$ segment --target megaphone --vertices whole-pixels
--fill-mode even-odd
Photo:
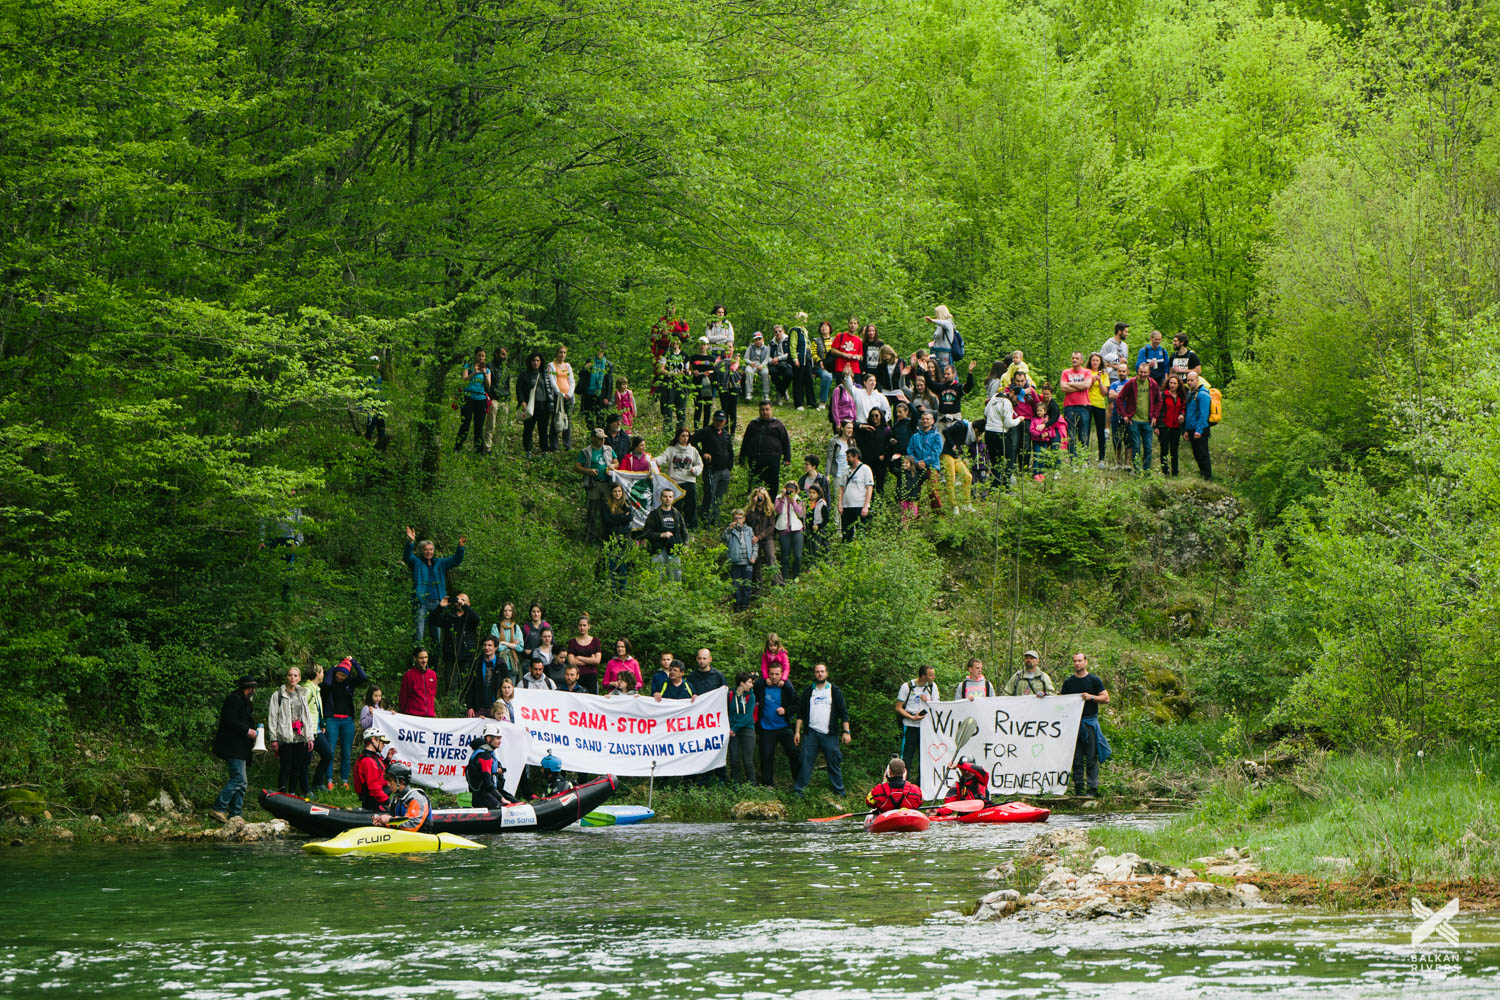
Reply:
[[[265,728],[263,724],[257,725],[256,739],[253,747],[253,751],[267,751],[265,739]]]

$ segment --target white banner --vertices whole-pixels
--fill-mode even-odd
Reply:
[[[642,528],[650,511],[658,505],[661,490],[666,487],[672,487],[679,501],[683,493],[675,481],[660,473],[626,472],[616,470],[611,472],[612,479],[624,488],[626,501],[632,512],[632,528],[637,531]]]
[[[584,773],[638,776],[655,775],[691,775],[725,766],[730,732],[727,717],[728,688],[722,688],[690,700],[656,700],[650,696],[604,696],[536,690],[516,690],[517,721],[529,731],[531,739],[529,763],[537,764],[549,750],[559,758],[566,770]]]
[[[413,783],[455,794],[468,791],[465,768],[472,754],[471,743],[479,737],[487,720],[480,718],[426,718],[373,709],[375,726],[387,736],[396,751],[396,758],[412,767]],[[523,726],[501,722],[504,733],[496,758],[505,771],[505,790],[514,795],[530,750],[531,737]]]
[[[1056,695],[1040,698],[1033,696],[978,698],[972,701],[931,702],[921,725],[920,785],[926,800],[940,799],[954,783],[955,773],[947,770],[959,757],[969,756],[990,774],[990,791],[1002,795],[1066,794],[1083,705],[1081,695]]]

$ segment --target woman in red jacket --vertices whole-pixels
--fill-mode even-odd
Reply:
[[[1164,385],[1158,427],[1162,473],[1174,477],[1179,476],[1178,455],[1183,428],[1186,404],[1186,396],[1179,375],[1169,374]]]

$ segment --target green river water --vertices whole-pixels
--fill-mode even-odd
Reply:
[[[1239,995],[1414,998],[1500,996],[1500,918],[1459,917],[1460,945],[1414,951],[1405,914],[1317,916],[1274,908],[1134,923],[1108,921],[1062,926],[1006,922],[973,924],[940,911],[964,908],[994,886],[979,874],[1014,851],[1036,828],[940,824],[925,833],[872,837],[850,821],[825,825],[667,824],[494,838],[489,849],[430,855],[324,858],[304,855],[297,841],[251,845],[92,846],[12,849],[0,856],[9,912],[0,939],[0,997],[140,996],[196,999],[318,997],[795,998],[1192,997]]]

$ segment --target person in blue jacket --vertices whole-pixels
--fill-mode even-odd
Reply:
[[[1184,417],[1184,431],[1187,436],[1201,476],[1205,480],[1212,480],[1211,459],[1209,450],[1211,397],[1209,387],[1201,378],[1198,372],[1190,370],[1186,377],[1188,400]]]
[[[907,444],[906,454],[913,460],[914,469],[913,482],[908,489],[910,495],[915,499],[922,497],[922,487],[933,472],[941,468],[941,457],[944,445],[942,434],[936,430],[934,414],[924,409],[919,417],[919,429],[912,434]]]
[[[425,640],[427,618],[442,602],[446,595],[446,575],[448,570],[461,564],[465,553],[466,537],[460,536],[457,551],[450,557],[435,558],[435,544],[430,539],[417,543],[415,530],[408,525],[405,530],[407,537],[403,557],[412,574],[416,640],[419,644]]]

